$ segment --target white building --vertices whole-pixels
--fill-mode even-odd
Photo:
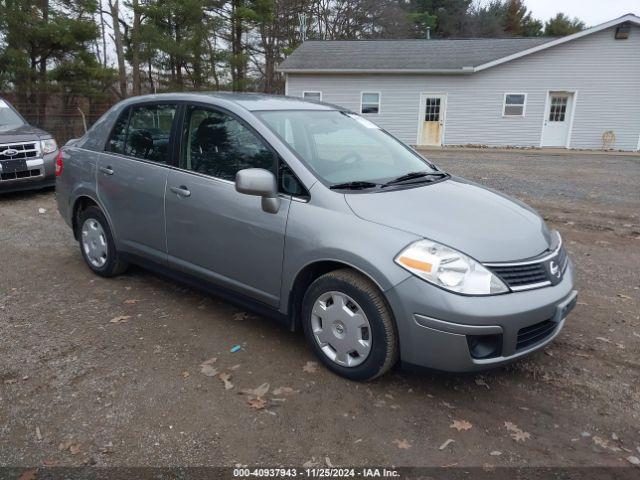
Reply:
[[[622,17],[562,38],[524,38],[437,40],[306,41],[279,66],[286,76],[286,94],[335,104],[360,113],[411,145],[471,145],[640,150],[640,17],[629,14]]]

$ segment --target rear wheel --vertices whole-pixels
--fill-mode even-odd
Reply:
[[[302,321],[307,341],[318,357],[329,369],[340,375],[353,380],[370,380],[383,374],[394,365],[398,357],[398,347],[396,327],[390,310],[381,292],[369,279],[350,269],[342,269],[325,274],[313,282],[308,289],[303,300],[302,311]]]
[[[104,215],[98,207],[91,206],[81,212],[78,218],[79,238],[79,242],[82,255],[89,268],[98,275],[109,277],[115,276],[125,271],[128,266],[127,262],[121,259],[115,248],[115,244],[107,221]]]

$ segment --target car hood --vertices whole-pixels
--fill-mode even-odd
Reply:
[[[44,131],[30,125],[0,125],[0,143],[4,143],[19,142],[37,140],[43,138],[48,138],[52,136]]]
[[[550,233],[542,218],[531,208],[516,200],[463,179],[454,177],[441,182],[421,185],[417,187],[376,193],[346,194],[346,201],[356,215],[363,219],[412,233],[454,248],[482,262],[514,261],[536,256],[549,248],[551,241]]]

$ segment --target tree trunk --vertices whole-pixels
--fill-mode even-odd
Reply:
[[[120,30],[119,15],[119,0],[109,0],[109,4],[112,18],[114,43],[115,45],[118,68],[119,80],[120,98],[127,98],[127,82],[124,51],[122,35]]]
[[[104,16],[102,5],[100,5],[99,14],[101,31],[102,43],[102,63],[104,68],[108,67],[107,66],[107,43]]]
[[[232,53],[233,63],[231,71],[232,71],[232,85],[233,91],[242,91],[244,88],[244,78],[245,74],[244,61],[244,51],[242,41],[243,29],[242,20],[239,12],[241,5],[241,0],[232,0],[232,23],[231,28],[232,32]]]
[[[44,54],[40,57],[37,86],[37,125],[42,127],[46,116],[46,108],[48,96],[47,87],[47,66],[48,56]],[[49,0],[42,0],[40,1],[42,13],[43,23],[48,23],[49,17]]]
[[[139,0],[133,0],[132,4],[133,12],[133,26],[131,34],[131,40],[132,58],[131,62],[132,70],[132,79],[133,95],[141,95],[140,51],[140,34],[141,20],[140,15]]]

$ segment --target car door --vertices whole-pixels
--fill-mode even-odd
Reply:
[[[185,108],[181,139],[181,168],[172,170],[168,177],[165,203],[168,259],[171,266],[247,295],[272,306],[278,306],[279,298],[286,223],[291,198],[283,196],[279,210],[274,214],[262,211],[261,198],[236,192],[234,183],[237,171],[246,168],[264,168],[276,173],[277,157],[268,145],[244,122],[230,113],[219,109],[194,105]]]
[[[141,104],[129,108],[121,114],[113,129],[105,150],[98,162],[97,181],[98,197],[110,220],[118,248],[123,251],[135,254],[162,263],[166,263],[166,247],[164,205],[165,188],[170,166],[175,163],[172,153],[171,134],[177,110],[177,104]]]

